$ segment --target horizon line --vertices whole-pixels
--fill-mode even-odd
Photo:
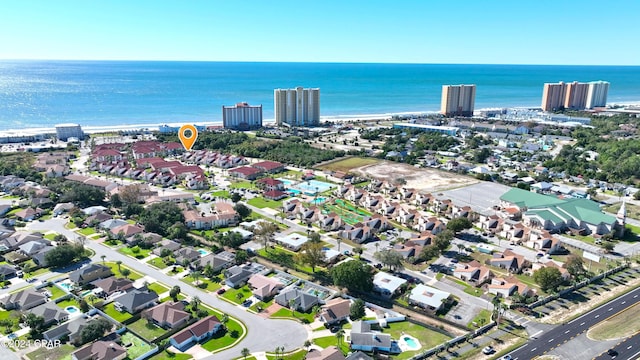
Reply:
[[[63,59],[25,58],[0,58],[0,62],[12,61],[21,62],[57,61],[64,62],[160,62],[172,62],[195,63],[279,63],[302,64],[349,64],[358,65],[362,64],[381,65],[483,65],[506,66],[572,66],[587,67],[591,66],[608,67],[640,67],[640,64],[633,65],[629,64],[547,64],[525,63],[462,63],[427,62],[423,63],[419,62],[394,62],[338,61],[286,61],[264,60],[210,60],[162,59]]]

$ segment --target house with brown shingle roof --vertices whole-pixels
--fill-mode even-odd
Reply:
[[[170,342],[173,346],[182,351],[186,350],[190,346],[211,336],[222,329],[222,325],[217,316],[211,315],[197,322],[171,337]]]
[[[184,311],[184,303],[177,301],[179,302],[165,302],[142,312],[142,317],[152,320],[157,325],[166,329],[170,328],[173,329],[178,328],[187,322],[191,316],[189,312]]]
[[[350,308],[351,304],[350,300],[338,297],[331,300],[327,301],[327,303],[321,307],[321,311],[319,315],[320,320],[324,322],[328,325],[339,323],[345,320],[349,317],[350,313]]]
[[[517,292],[521,295],[526,296],[531,292],[531,289],[525,284],[520,281],[514,276],[503,278],[493,278],[487,286],[489,293],[504,297],[504,298],[508,297]]]
[[[72,360],[121,360],[127,358],[127,353],[126,349],[113,340],[105,341],[99,340],[88,345],[72,353]]]
[[[457,263],[453,273],[454,276],[462,280],[467,281],[475,285],[475,286],[479,286],[493,277],[493,273],[491,272],[489,268],[479,263],[479,262],[475,260],[468,263]]]
[[[520,272],[524,265],[525,260],[523,256],[515,253],[510,250],[506,250],[502,253],[497,253],[493,254],[493,258],[489,260],[491,265],[514,272]]]

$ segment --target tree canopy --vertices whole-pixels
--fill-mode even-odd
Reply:
[[[301,251],[297,255],[299,261],[305,264],[307,264],[312,267],[312,272],[315,272],[315,267],[323,263],[325,256],[323,249],[323,244],[320,242],[307,242],[301,247]]]
[[[77,259],[81,258],[84,252],[84,248],[82,245],[62,244],[52,249],[45,254],[45,261],[47,266],[54,267],[60,267],[68,265],[72,263]]]
[[[91,321],[81,330],[80,335],[80,340],[82,344],[90,342],[104,336],[105,332],[112,328],[112,324],[107,320],[103,318],[98,318]]]
[[[533,278],[536,283],[540,286],[543,291],[547,292],[551,291],[555,293],[563,282],[562,275],[558,269],[554,267],[544,267],[537,270],[533,273]]]
[[[368,264],[356,260],[344,262],[333,267],[330,272],[334,285],[347,288],[348,290],[353,291],[367,292],[372,290],[373,286],[373,270]]]
[[[140,216],[140,222],[144,224],[146,232],[154,232],[164,236],[170,236],[172,226],[177,223],[182,225],[184,222],[184,215],[178,205],[172,202],[161,202],[159,203],[155,203],[144,209]]]
[[[352,321],[358,320],[364,317],[365,315],[365,303],[364,301],[360,299],[356,299],[350,306],[350,317]]]
[[[383,250],[379,251],[374,254],[374,258],[379,261],[379,262],[393,271],[401,270],[404,267],[402,262],[403,258],[401,254],[395,251],[388,249]]]
[[[458,217],[449,221],[446,226],[447,230],[450,230],[455,234],[463,230],[471,228],[473,225],[469,219],[465,217]]]

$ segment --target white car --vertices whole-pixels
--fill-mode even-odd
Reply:
[[[486,355],[492,354],[495,351],[493,347],[491,346],[485,346],[487,347],[483,348],[482,353]]]

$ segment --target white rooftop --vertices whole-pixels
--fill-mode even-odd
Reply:
[[[286,244],[295,249],[300,248],[303,244],[307,242],[308,240],[307,236],[299,234],[293,233],[284,236],[276,237],[275,240],[281,243]]]
[[[398,288],[407,282],[407,280],[395,276],[385,272],[379,271],[374,277],[373,283],[375,288],[382,289],[387,289],[390,293],[394,293]]]
[[[430,306],[434,308],[438,308],[442,305],[442,301],[450,296],[450,293],[443,291],[437,289],[432,287],[421,284],[418,284],[411,292],[409,298],[415,302],[424,304]]]

